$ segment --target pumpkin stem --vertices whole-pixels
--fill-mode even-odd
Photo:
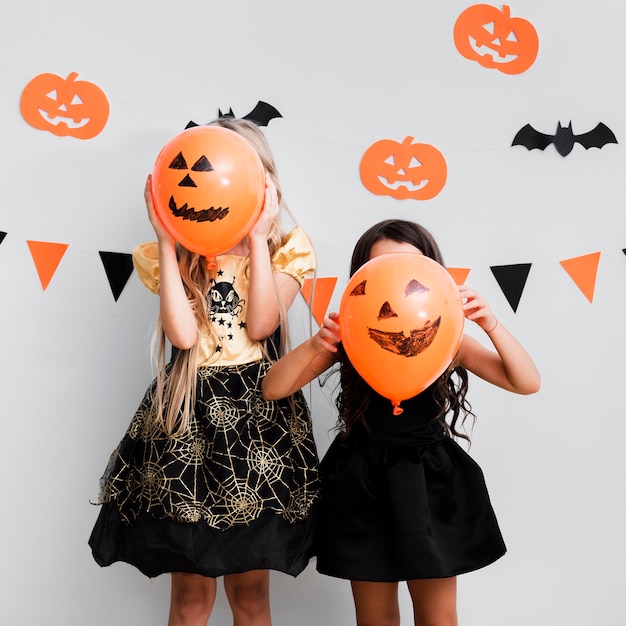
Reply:
[[[76,72],[72,72],[67,76],[66,81],[71,82],[75,80],[78,76],[78,73]]]
[[[402,145],[405,146],[410,146],[414,139],[414,137],[412,136],[408,136],[403,140]]]
[[[502,5],[502,12],[504,16],[504,17],[508,19],[510,16],[510,7],[507,5]]]

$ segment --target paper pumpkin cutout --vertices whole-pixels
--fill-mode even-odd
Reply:
[[[196,126],[183,131],[170,140],[162,149],[157,157],[152,174],[152,193],[157,214],[170,234],[185,247],[210,259],[230,249],[247,235],[261,211],[265,196],[265,172],[259,156],[251,144],[236,132],[217,126]]]
[[[431,145],[422,143],[412,143],[414,138],[408,135],[401,143],[390,139],[383,139],[376,142],[367,149],[360,162],[360,176],[363,184],[371,192],[378,195],[388,195],[397,199],[406,199],[427,200],[437,195],[444,187],[447,177],[447,164],[441,152]]]
[[[20,101],[20,111],[25,121],[36,129],[48,131],[57,136],[70,136],[81,139],[90,139],[99,134],[107,124],[109,113],[109,103],[104,92],[94,83],[76,80],[79,74],[72,72],[66,78],[50,73],[43,73],[32,79],[23,90]]]
[[[391,401],[396,413],[401,412],[400,402],[418,394],[435,381],[449,366],[458,350],[463,333],[464,317],[461,298],[454,280],[443,267],[431,259],[419,254],[401,252],[381,255],[367,262],[352,276],[345,289],[340,303],[340,322],[342,343],[349,359],[357,371],[374,390]]]
[[[523,18],[511,17],[509,6],[503,4],[502,9],[488,4],[477,4],[469,7],[460,14],[454,25],[454,42],[459,53],[467,59],[478,62],[483,67],[495,69],[506,74],[520,74],[530,68],[536,59],[539,47],[538,35],[533,25]]]

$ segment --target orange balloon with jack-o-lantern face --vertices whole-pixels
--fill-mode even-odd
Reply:
[[[178,134],[164,146],[157,157],[152,174],[152,193],[157,215],[173,238],[192,251],[210,258],[227,251],[247,235],[262,209],[265,195],[265,172],[260,158],[253,146],[242,136],[226,128],[208,125],[192,127]]]
[[[463,333],[464,315],[461,298],[457,286],[447,270],[435,261],[418,253],[406,252],[393,252],[373,258],[353,274],[343,293],[340,306],[341,339],[348,358],[359,374],[376,392],[392,401],[396,413],[401,412],[400,402],[419,394],[445,372],[457,353]]]

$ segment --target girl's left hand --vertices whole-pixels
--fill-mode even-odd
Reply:
[[[248,237],[251,239],[258,239],[266,242],[272,226],[275,222],[279,214],[280,208],[278,201],[276,188],[270,176],[266,173],[265,177],[266,181],[264,204],[262,209],[256,222],[250,231]]]
[[[483,296],[464,285],[458,285],[460,295],[463,300],[463,309],[466,319],[477,323],[484,331],[488,333],[494,330],[497,324],[497,320],[488,303]]]

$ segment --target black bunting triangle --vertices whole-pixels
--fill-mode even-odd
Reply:
[[[99,254],[103,264],[115,301],[117,301],[133,271],[132,255],[128,253],[106,252],[100,250]]]
[[[531,263],[495,266],[491,266],[490,268],[512,309],[516,312],[531,267]]]
[[[0,231],[0,245],[6,236],[7,234],[7,233],[3,231]]]

